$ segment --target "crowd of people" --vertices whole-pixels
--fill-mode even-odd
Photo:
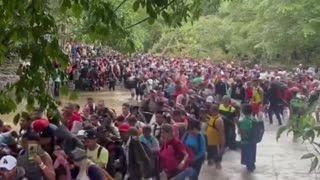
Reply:
[[[280,126],[284,124],[285,112],[289,112],[290,121],[297,121],[309,109],[313,109],[316,114],[315,120],[319,121],[319,107],[320,84],[317,78],[317,70],[303,68],[301,64],[297,69],[287,72],[282,69],[267,71],[258,66],[251,68],[232,63],[214,64],[207,60],[196,61],[190,58],[170,58],[147,55],[136,55],[128,58],[116,53],[87,59],[83,49],[70,46],[71,62],[67,71],[71,83],[79,90],[85,89],[80,76],[76,75],[78,70],[93,69],[98,72],[91,81],[95,81],[103,77],[98,85],[101,89],[106,86],[113,91],[117,84],[130,90],[131,98],[140,102],[139,106],[126,103],[122,104],[122,112],[117,112],[102,100],[87,98],[87,104],[83,107],[73,102],[66,104],[61,111],[61,119],[58,123],[45,113],[45,109],[36,109],[32,112],[23,114],[20,123],[20,131],[17,133],[0,122],[0,139],[2,143],[0,166],[0,174],[3,179],[24,179],[37,180],[48,179],[71,180],[88,180],[121,179],[127,180],[160,179],[165,175],[167,179],[182,180],[186,179],[197,180],[204,162],[218,170],[222,168],[223,154],[228,150],[241,150],[241,163],[250,173],[255,170],[257,145],[262,139],[264,131],[263,119],[268,119],[271,125],[275,116]],[[82,77],[89,79],[87,70]],[[238,133],[242,140],[236,139]],[[59,84],[60,80],[54,82]]]

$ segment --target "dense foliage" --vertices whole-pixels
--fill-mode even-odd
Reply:
[[[20,80],[6,86],[6,89],[0,92],[0,114],[7,113],[14,111],[19,103],[26,102],[27,109],[31,109],[35,106],[39,106],[44,109],[48,109],[49,113],[54,114],[57,109],[58,104],[48,92],[48,82],[57,78],[57,72],[53,64],[59,63],[62,69],[66,68],[68,61],[67,57],[62,50],[61,45],[66,40],[72,38],[85,43],[96,43],[108,45],[117,50],[124,52],[133,52],[138,46],[137,40],[140,34],[131,29],[136,26],[144,22],[153,23],[156,19],[161,18],[164,24],[172,26],[179,26],[184,21],[197,19],[200,14],[200,10],[201,0],[126,0],[119,1],[101,0],[58,0],[54,1],[50,0],[0,0],[0,61],[7,61],[9,57],[14,57],[23,61],[30,61],[30,66],[26,67],[20,76]],[[20,113],[15,118],[15,124],[20,117]],[[68,94],[64,86],[61,91]]]
[[[316,0],[305,1],[301,0],[286,0],[282,1],[270,0],[242,0],[238,1],[224,1],[220,7],[203,4],[203,13],[199,20],[193,23],[185,23],[182,27],[174,29],[170,28],[163,29],[162,34],[158,41],[153,45],[152,52],[162,52],[165,50],[167,54],[192,56],[202,58],[210,57],[216,59],[246,59],[253,60],[257,62],[266,63],[273,60],[292,63],[299,61],[306,63],[319,63],[320,37],[320,1]]]

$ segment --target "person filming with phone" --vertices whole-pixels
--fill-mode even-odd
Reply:
[[[26,173],[26,177],[29,179],[36,180],[55,180],[55,174],[53,166],[52,160],[49,154],[43,150],[42,149],[39,143],[40,139],[39,135],[37,133],[33,132],[29,132],[22,136],[21,143],[22,149],[17,158],[17,166],[23,167],[24,168]]]

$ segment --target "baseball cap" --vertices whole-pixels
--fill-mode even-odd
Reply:
[[[206,99],[206,102],[209,103],[213,103],[214,102],[214,98],[212,96],[208,96]]]
[[[87,156],[87,155],[85,150],[77,147],[76,149],[75,147],[75,149],[71,151],[71,159],[75,161],[80,161],[88,157]]]
[[[11,170],[16,167],[17,162],[16,158],[12,157],[14,156],[8,155],[3,157],[2,157],[0,161],[0,168],[3,168],[10,171]]]
[[[82,129],[83,130],[80,130],[78,131],[76,136],[80,138],[84,138],[86,133],[86,131]]]
[[[119,129],[119,132],[129,132],[130,128],[131,127],[127,124],[123,124],[121,125],[120,125],[118,129]]]
[[[93,129],[88,129],[90,130],[86,130],[84,134],[84,138],[89,139],[93,139],[97,138],[97,134],[95,130]]]
[[[38,119],[33,121],[32,126],[33,130],[37,132],[41,132],[45,130],[49,127],[49,121],[46,119],[45,119],[41,118],[43,119]]]

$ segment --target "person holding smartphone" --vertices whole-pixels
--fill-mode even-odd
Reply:
[[[24,168],[26,173],[26,177],[29,179],[36,180],[44,180],[42,179],[51,180],[55,180],[55,174],[53,166],[52,160],[49,154],[43,150],[42,149],[39,143],[40,139],[39,135],[37,133],[33,132],[29,132],[22,136],[21,143],[23,149],[19,154],[17,158],[17,166],[23,167]]]

